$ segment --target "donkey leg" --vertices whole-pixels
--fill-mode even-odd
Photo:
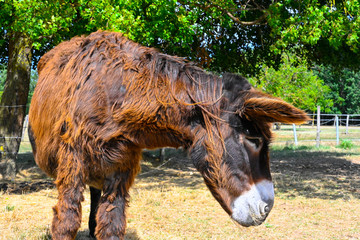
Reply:
[[[75,239],[76,234],[81,224],[81,203],[84,199],[83,194],[85,188],[84,179],[84,175],[82,165],[77,157],[72,152],[64,151],[63,157],[59,156],[59,163],[57,175],[56,184],[58,191],[58,201],[55,207],[53,208],[54,214],[51,231],[53,240],[66,240]]]
[[[99,204],[97,213],[96,218],[97,225],[95,234],[97,239],[105,239],[120,240],[124,239],[125,234],[126,222],[125,210],[128,202],[128,191],[134,179],[136,173],[129,171],[127,172],[114,174],[112,178],[106,179],[103,190],[104,192]]]
[[[96,219],[95,220],[96,214],[101,195],[101,190],[97,189],[93,187],[90,187],[91,206],[90,214],[89,219],[88,225],[89,227],[90,237],[96,238],[95,237]]]

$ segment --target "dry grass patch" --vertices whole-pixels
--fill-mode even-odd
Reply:
[[[360,154],[356,152],[347,152],[337,149],[327,150],[299,150],[295,151],[275,150],[272,155],[272,167],[276,189],[275,205],[270,215],[263,225],[249,228],[239,227],[231,220],[212,196],[189,161],[181,155],[177,155],[159,169],[155,168],[161,163],[155,161],[146,161],[143,165],[143,173],[137,179],[134,187],[131,191],[131,200],[127,215],[127,230],[126,239],[260,239],[360,239],[360,175]],[[0,194],[0,239],[51,239],[49,233],[52,216],[52,208],[55,204],[57,195],[56,190],[45,185],[38,185],[39,189]],[[89,193],[86,189],[83,205],[83,221],[77,239],[88,239],[87,221],[90,208]]]

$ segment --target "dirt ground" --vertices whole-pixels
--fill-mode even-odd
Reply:
[[[326,199],[335,199],[342,198],[346,199],[351,197],[360,198],[360,152],[331,151],[321,150],[323,151],[308,150],[272,150],[271,155],[271,165],[272,173],[276,187],[279,191],[289,196],[296,195]],[[142,171],[137,178],[146,182],[150,179],[149,183],[166,180],[174,184],[181,186],[193,186],[202,183],[202,179],[183,150],[166,149],[165,158],[165,162],[160,162],[160,152],[156,151],[148,151],[143,153]],[[33,192],[43,189],[54,188],[53,181],[44,174],[35,164],[31,153],[21,154],[18,162],[19,170],[15,184],[5,181],[0,181],[0,191],[9,194],[16,194]],[[177,178],[178,174],[187,172],[191,173],[188,178]]]
[[[360,239],[360,149],[348,151],[333,148],[317,150],[315,149],[301,148],[296,150],[284,149],[271,151],[271,166],[275,187],[276,196],[274,209],[264,224],[255,228],[240,228],[234,224],[213,198],[184,152],[180,150],[166,149],[165,161],[160,162],[158,151],[145,152],[142,167],[142,172],[137,178],[136,183],[131,192],[131,200],[127,218],[127,232],[126,239]],[[51,239],[49,231],[52,215],[51,207],[56,203],[56,191],[51,179],[47,178],[34,164],[31,154],[22,154],[19,159],[19,172],[15,184],[0,180],[0,239]],[[87,190],[83,207],[83,223],[76,239],[88,239],[87,218],[89,211],[89,198]]]

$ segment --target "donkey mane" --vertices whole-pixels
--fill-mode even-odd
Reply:
[[[222,80],[219,76],[209,73],[183,58],[160,53],[157,49],[145,47],[128,39],[120,33],[103,31],[100,30],[85,37],[76,37],[59,45],[68,45],[58,49],[61,49],[59,66],[64,67],[70,60],[76,60],[76,65],[71,63],[74,77],[81,72],[83,79],[88,80],[96,69],[94,69],[94,64],[100,63],[93,60],[93,55],[101,53],[97,60],[101,62],[106,61],[99,66],[106,65],[106,79],[102,80],[104,82],[111,78],[120,80],[119,76],[122,75],[122,81],[126,86],[128,91],[135,90],[139,87],[137,84],[142,84],[143,89],[147,94],[156,87],[160,88],[166,86],[172,91],[158,93],[157,99],[161,104],[166,105],[171,104],[176,102],[185,105],[196,105],[211,112],[212,106],[221,98],[222,92]],[[53,58],[56,53],[51,51],[41,58],[38,64],[38,71],[41,72],[46,63],[49,59]],[[130,69],[131,76],[133,71],[137,73],[138,79],[126,75]],[[175,90],[189,94],[187,96],[176,94]],[[73,59],[67,58],[74,56],[73,51],[78,51]],[[170,99],[174,101],[160,101]],[[71,45],[76,47],[69,48]]]
[[[62,43],[56,48],[44,55],[40,60],[38,66],[38,72],[44,74],[54,72],[52,68],[56,67],[56,75],[67,74],[61,79],[69,79],[60,84],[67,88],[72,98],[82,89],[86,91],[86,86],[89,85],[88,90],[93,91],[97,88],[93,102],[94,113],[86,113],[93,118],[89,122],[97,121],[94,125],[107,124],[109,118],[118,122],[137,122],[135,130],[146,126],[150,122],[154,122],[165,131],[171,128],[168,124],[172,119],[184,119],[188,121],[198,118],[201,122],[207,133],[198,135],[208,135],[213,141],[214,134],[219,136],[219,131],[212,129],[220,119],[221,109],[221,99],[223,95],[223,79],[215,74],[209,73],[180,57],[166,55],[153,48],[145,47],[126,38],[121,33],[98,31],[86,37],[77,37]],[[106,134],[94,134],[106,141],[117,137],[123,132],[123,127],[115,126],[110,126],[106,129],[118,129]],[[118,100],[121,96],[131,100],[122,102]],[[189,121],[179,125],[188,126]],[[171,129],[175,132],[181,132],[180,129]],[[64,103],[72,102],[72,99],[67,99]],[[57,123],[59,128],[62,123]],[[144,122],[143,126],[138,122]],[[95,125],[93,129],[98,129]]]

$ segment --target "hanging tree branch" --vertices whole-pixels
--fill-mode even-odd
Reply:
[[[235,22],[242,25],[249,26],[262,24],[262,23],[266,18],[268,15],[268,13],[264,7],[259,5],[255,2],[254,3],[255,6],[248,7],[250,1],[247,1],[247,2],[242,9],[244,11],[259,11],[264,12],[264,14],[258,18],[252,21],[243,21],[241,20],[237,17],[228,9],[226,9],[216,4],[211,3],[211,2],[207,4],[199,4],[194,2],[190,3],[186,1],[180,0],[178,0],[178,2],[184,5],[195,6],[205,11],[207,11],[211,8],[215,8],[227,15]],[[234,11],[238,11],[240,9],[234,9]]]
[[[238,18],[232,15],[229,11],[225,11],[226,13],[233,21],[242,25],[250,26],[253,25],[257,25],[264,21],[268,15],[268,13],[266,12],[260,17],[257,19],[253,21],[242,21]]]

